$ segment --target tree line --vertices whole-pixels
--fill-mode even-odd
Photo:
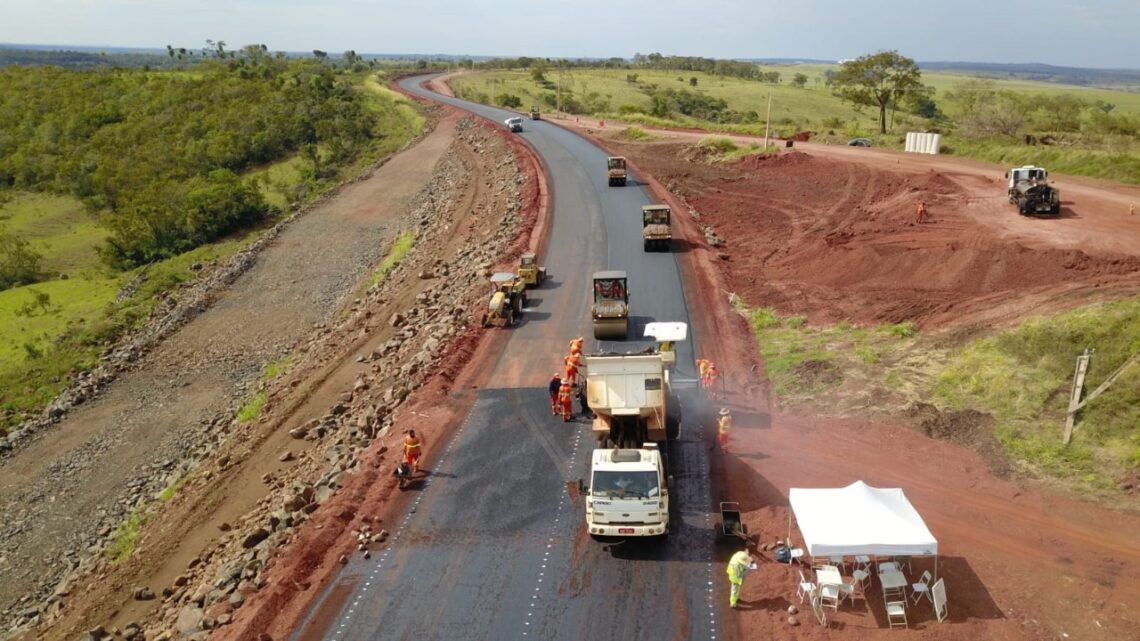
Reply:
[[[300,153],[308,162],[309,177],[315,180],[355,158],[374,136],[376,118],[365,105],[348,70],[334,68],[318,59],[291,59],[270,54],[260,45],[196,65],[192,73],[115,69],[73,71],[55,67],[9,67],[0,69],[0,187],[71,195],[80,199],[110,229],[110,238],[100,252],[110,265],[127,267],[167,258],[262,220],[273,213],[256,188],[239,178],[242,171]]]

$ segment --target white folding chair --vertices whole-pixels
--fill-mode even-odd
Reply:
[[[819,586],[820,594],[821,607],[831,607],[833,611],[837,611],[841,595],[840,586],[833,584],[824,584]]]
[[[901,602],[886,602],[886,611],[888,618],[889,627],[893,628],[897,626],[908,627],[907,623],[905,601]]]
[[[829,558],[830,564],[837,567],[842,571],[846,566],[846,562],[845,557],[841,556],[831,556]]]
[[[856,555],[854,558],[853,569],[858,570],[863,570],[869,573],[871,569],[871,557],[867,555]]]
[[[919,600],[925,596],[933,605],[933,600],[931,599],[930,584],[932,576],[928,569],[922,575],[919,581],[911,585],[912,597],[915,604],[917,604]]]
[[[816,587],[814,583],[807,580],[801,569],[798,574],[800,579],[798,586],[797,596],[802,604],[807,597],[809,599],[814,598]]]
[[[861,589],[865,586],[870,577],[869,573],[865,570],[861,569],[856,569],[853,573],[852,577],[854,582],[859,584]]]
[[[841,597],[849,600],[853,603],[855,598],[862,598],[865,602],[866,599],[862,582],[855,577],[849,582],[842,583],[839,587]]]

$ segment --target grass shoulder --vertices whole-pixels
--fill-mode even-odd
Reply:
[[[1061,443],[1076,358],[1087,346],[1096,350],[1086,381],[1085,396],[1140,350],[1140,298],[1082,308],[1063,314],[1029,319],[1014,327],[948,346],[937,333],[923,335],[912,322],[867,328],[845,323],[824,327],[813,326],[800,316],[781,316],[771,308],[749,309],[740,301],[736,308],[750,320],[765,362],[766,372],[781,402],[836,414],[914,419],[916,407],[931,405],[943,416],[977,412],[988,417],[985,423],[1011,468],[1022,475],[1057,482],[1076,492],[1120,503],[1117,481],[1140,468],[1140,438],[1134,426],[1140,423],[1140,367],[1127,368],[1108,391],[1088,404],[1077,416],[1077,429],[1071,445]],[[952,434],[938,435],[961,443]]]

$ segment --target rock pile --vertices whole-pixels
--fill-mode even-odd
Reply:
[[[454,339],[477,330],[473,310],[485,292],[486,278],[523,226],[518,196],[525,180],[504,142],[484,125],[464,120],[457,125],[458,142],[479,155],[495,154],[480,174],[471,171],[456,148],[449,150],[399,226],[417,231],[413,249],[380,284],[369,288],[340,314],[335,324],[317,324],[311,337],[296,348],[301,360],[294,368],[295,372],[311,371],[342,357],[345,349],[385,330],[392,337],[356,356],[367,368],[322,416],[289,430],[300,446],[279,456],[293,465],[262,478],[267,491],[255,510],[225,527],[215,542],[192,561],[170,586],[138,586],[132,593],[135,600],[159,599],[158,617],[118,631],[125,638],[153,639],[204,638],[209,630],[228,624],[247,596],[265,586],[263,574],[274,550],[290,541],[296,529],[344,487],[347,475],[360,472],[364,449],[381,438],[381,451],[396,446],[392,415],[429,376]],[[137,511],[150,513],[146,505],[163,490],[192,474],[192,484],[205,486],[216,474],[244,459],[240,436],[245,426],[228,416],[207,423],[184,461],[166,461],[139,482],[119,508],[108,512],[99,537],[67,559],[65,574],[45,600],[32,595],[16,609],[0,613],[17,628],[56,621],[71,589],[80,582],[105,578],[109,563],[103,552],[125,516]],[[448,223],[472,175],[485,182],[474,205],[481,235],[456,244],[456,232]],[[363,555],[386,543],[387,533],[367,515],[362,516],[363,525],[353,532]],[[298,381],[285,379],[267,384],[268,412]],[[126,345],[114,351],[107,371],[131,362],[132,347]],[[242,268],[236,265],[213,277],[234,279]],[[105,631],[93,629],[88,637],[104,639]],[[102,374],[91,373],[90,378],[103,384]]]

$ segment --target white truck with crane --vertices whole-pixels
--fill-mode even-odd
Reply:
[[[670,385],[669,370],[675,358],[673,350],[675,342],[686,339],[687,327],[684,323],[648,323],[644,334],[657,340],[657,348],[636,354],[597,354],[585,356],[586,388],[589,408],[595,415],[592,430],[599,447],[592,454],[589,486],[580,481],[580,489],[585,495],[587,532],[594,537],[610,536],[629,537],[662,536],[669,531],[669,491],[673,480],[667,472],[666,442],[679,436],[681,406]]]

